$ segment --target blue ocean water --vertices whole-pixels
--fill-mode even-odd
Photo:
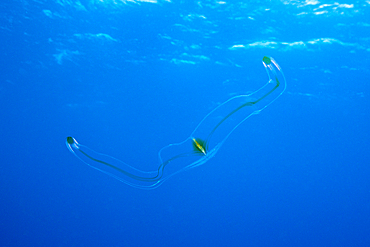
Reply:
[[[0,2],[0,49],[0,98],[1,170],[0,175],[1,195],[0,246],[370,246],[369,92],[370,70],[370,1],[233,1],[87,0],[79,1],[11,0]],[[132,187],[88,166],[76,158],[65,146],[66,137],[73,136],[81,143],[99,152],[113,156],[138,169],[152,171],[158,168],[158,151],[167,145],[185,140],[210,111],[232,97],[253,92],[269,81],[261,60],[265,56],[273,57],[284,71],[288,87],[281,96],[259,114],[251,116],[231,134],[214,157],[202,165],[174,175],[154,190],[143,190]]]

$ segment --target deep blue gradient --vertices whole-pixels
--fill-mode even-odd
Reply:
[[[370,44],[370,1],[339,2],[297,1],[125,1],[15,0],[0,2],[0,103],[1,165],[0,180],[0,246],[370,246],[370,150],[369,146]],[[272,56],[283,69],[288,86],[284,94],[260,114],[251,117],[232,134],[213,159],[205,164],[172,177],[157,189],[148,191],[133,188],[87,166],[69,152],[65,144],[66,137],[71,136],[97,151],[111,155],[143,170],[154,170],[158,167],[157,154],[167,144],[184,141],[209,111],[232,96],[253,91],[265,84],[267,77],[261,61],[263,56]]]

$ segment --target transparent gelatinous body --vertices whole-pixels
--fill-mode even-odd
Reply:
[[[66,144],[70,151],[86,164],[131,186],[144,189],[152,189],[157,187],[170,177],[178,173],[203,164],[213,157],[229,136],[236,128],[251,116],[259,113],[277,99],[284,91],[286,87],[286,82],[282,71],[280,67],[272,57],[264,57],[262,62],[268,75],[268,82],[263,86],[254,92],[247,95],[240,95],[233,97],[221,104],[205,116],[188,138],[182,142],[171,144],[162,148],[158,153],[159,159],[158,169],[153,171],[141,171],[111,156],[97,152],[84,145],[78,143],[74,137],[67,137]]]

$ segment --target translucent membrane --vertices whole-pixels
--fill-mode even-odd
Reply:
[[[84,145],[78,143],[74,137],[67,137],[66,144],[68,149],[79,159],[89,166],[131,186],[144,189],[152,189],[156,188],[173,175],[186,170],[203,164],[213,157],[229,136],[236,128],[251,116],[259,113],[273,102],[285,91],[286,83],[283,73],[280,67],[274,59],[270,57],[264,57],[262,62],[268,75],[268,82],[263,86],[254,92],[247,95],[240,95],[233,97],[221,104],[205,116],[188,138],[179,143],[170,144],[162,148],[158,153],[159,159],[159,165],[157,170],[151,171],[142,171],[131,166],[111,156],[97,152]]]

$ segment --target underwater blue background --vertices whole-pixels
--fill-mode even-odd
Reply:
[[[370,150],[369,146],[370,40],[370,1],[263,1],[226,1],[95,0],[7,0],[1,2],[0,29],[0,132],[1,136],[0,207],[0,246],[370,246]],[[157,153],[163,146],[185,140],[209,111],[232,96],[256,90],[268,81],[262,62],[263,56],[272,56],[283,69],[287,82],[287,90],[276,101],[259,114],[251,117],[235,130],[216,155],[205,164],[172,177],[155,190],[142,190],[131,187],[89,167],[80,161],[65,147],[66,136],[73,136],[81,143],[97,151],[111,155],[143,170],[155,170],[158,165]]]

